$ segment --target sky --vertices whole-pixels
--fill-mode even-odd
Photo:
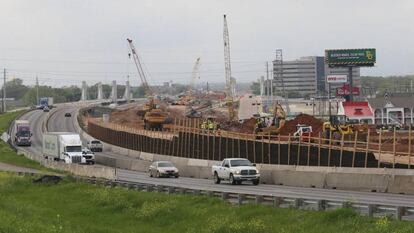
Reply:
[[[275,49],[283,49],[284,60],[291,60],[306,56],[324,55],[324,49],[349,48],[377,48],[377,62],[374,68],[361,68],[361,75],[405,75],[414,73],[412,62],[414,55],[414,1],[406,0],[366,0],[362,1],[352,0],[285,0],[144,0],[0,0],[0,68],[7,68],[7,79],[20,78],[27,84],[34,84],[36,75],[40,84],[54,86],[81,85],[82,80],[91,85],[97,82],[110,83],[113,79],[122,84],[129,78],[132,85],[138,85],[140,81],[132,60],[128,58],[129,49],[126,38],[132,39],[145,66],[150,84],[160,84],[167,81],[178,83],[190,83],[192,68],[197,57],[201,57],[200,78],[199,82],[224,82],[223,14],[227,15],[230,39],[232,74],[239,82],[251,82],[266,74],[265,64],[275,59]]]

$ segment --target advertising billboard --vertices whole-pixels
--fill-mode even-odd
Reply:
[[[338,88],[337,88],[336,92],[337,96],[341,96],[350,95],[350,86],[347,84],[343,85],[342,87]],[[360,89],[357,87],[353,87],[352,90],[352,95],[359,95],[360,93]]]
[[[347,75],[327,75],[326,80],[327,83],[346,83],[347,81]]]
[[[376,49],[372,48],[364,48],[360,49],[341,49],[325,50],[325,60],[326,64],[330,67],[344,67],[355,66],[359,67],[366,66],[374,66],[376,59]]]

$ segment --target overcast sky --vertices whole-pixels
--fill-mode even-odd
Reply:
[[[282,48],[285,61],[303,56],[324,55],[324,49],[373,47],[377,49],[377,65],[372,68],[362,68],[361,73],[365,75],[401,75],[414,73],[413,59],[414,55],[414,1],[406,0],[346,0],[288,0],[284,1],[270,0],[163,0],[0,0],[0,68],[8,68],[8,78],[17,77],[32,85],[37,74],[41,83],[54,86],[69,85],[80,85],[81,80],[86,80],[90,85],[99,81],[108,83],[113,80],[123,83],[130,74],[132,85],[138,85],[139,81],[136,70],[128,56],[129,51],[126,38],[131,37],[150,74],[149,81],[152,85],[171,80],[175,82],[189,83],[193,64],[197,57],[201,57],[201,82],[224,82],[223,33],[223,14],[227,14],[230,38],[232,69],[233,76],[240,82],[251,82],[265,74],[265,62],[274,60],[276,48]]]

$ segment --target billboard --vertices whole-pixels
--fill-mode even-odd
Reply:
[[[372,48],[364,48],[362,49],[341,49],[325,50],[325,63],[330,67],[340,67],[359,66],[357,67],[366,66],[374,66],[376,59],[376,49]]]
[[[346,83],[347,81],[347,75],[327,75],[326,82],[329,83]]]

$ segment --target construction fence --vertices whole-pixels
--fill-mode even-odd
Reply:
[[[123,126],[118,124],[106,123],[99,121],[88,121],[88,133],[92,136],[107,143],[128,149],[158,154],[189,158],[209,160],[220,160],[233,157],[249,159],[252,163],[312,166],[348,167],[371,168],[412,168],[411,145],[411,133],[407,152],[397,152],[394,139],[394,146],[393,151],[385,151],[381,149],[381,134],[379,142],[372,142],[368,137],[361,141],[356,137],[351,141],[346,141],[343,135],[340,140],[327,139],[320,137],[311,137],[301,138],[290,135],[283,136],[244,134],[219,130],[213,131],[200,129],[198,119],[174,122],[173,126],[161,131],[137,129]]]

